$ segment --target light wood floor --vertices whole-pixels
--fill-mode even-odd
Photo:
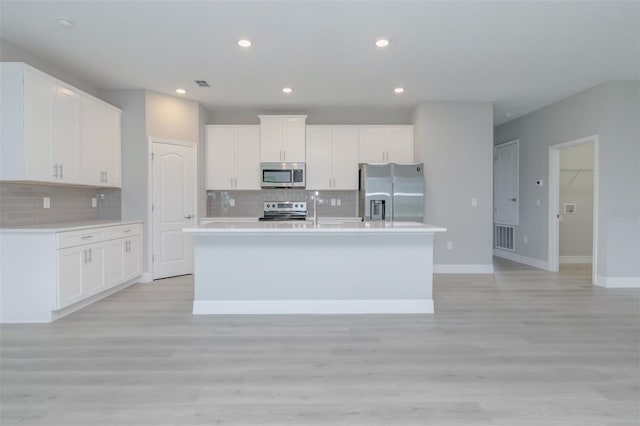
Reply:
[[[1,326],[0,425],[94,426],[115,425],[537,425],[640,425],[640,341],[639,290],[600,289],[589,284],[590,269],[571,265],[555,275],[505,261],[497,261],[497,275],[438,275],[435,281],[436,315],[194,317],[190,314],[193,288],[190,276],[135,286],[51,325]]]

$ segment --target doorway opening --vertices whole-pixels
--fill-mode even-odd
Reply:
[[[549,246],[548,263],[550,271],[559,271],[562,264],[591,264],[592,276],[592,284],[596,283],[597,276],[598,218],[597,210],[598,198],[598,137],[595,135],[549,146]]]

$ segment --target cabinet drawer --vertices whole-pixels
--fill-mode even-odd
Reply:
[[[104,228],[97,228],[89,229],[77,231],[64,232],[58,233],[58,249],[61,249],[70,247],[104,241],[106,236],[106,232]]]
[[[113,239],[132,236],[136,235],[140,235],[142,232],[142,226],[139,224],[134,224],[130,225],[125,225],[117,226],[106,228],[107,230],[106,239]]]

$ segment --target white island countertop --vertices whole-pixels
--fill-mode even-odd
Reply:
[[[127,221],[117,220],[88,220],[84,221],[78,221],[57,223],[39,224],[10,227],[0,228],[0,233],[53,233],[79,230],[110,226],[127,225],[139,223],[143,222],[140,220]]]
[[[439,232],[446,232],[446,228],[417,222],[392,222],[388,221],[364,222],[349,222],[321,220],[316,226],[312,221],[293,222],[289,221],[233,222],[219,222],[199,225],[199,227],[182,229],[186,232],[198,234],[324,234],[366,233],[383,234],[431,234]]]

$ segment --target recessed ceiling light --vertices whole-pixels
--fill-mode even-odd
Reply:
[[[238,45],[244,48],[247,48],[251,46],[252,44],[250,40],[246,39],[241,39],[238,41]]]
[[[282,92],[286,94],[289,94],[293,92],[292,88],[288,87],[286,87],[282,89]]]
[[[381,48],[386,47],[389,45],[390,41],[387,39],[382,38],[380,39],[379,39],[375,42],[376,46]]]
[[[405,89],[401,87],[398,87],[394,89],[394,91],[396,94],[400,94],[404,92]]]
[[[185,89],[179,88],[177,90],[176,88],[176,93],[181,94],[186,94],[187,91]]]
[[[57,18],[57,23],[62,27],[66,29],[70,29],[74,26],[74,22],[70,19],[64,17],[61,17]]]

